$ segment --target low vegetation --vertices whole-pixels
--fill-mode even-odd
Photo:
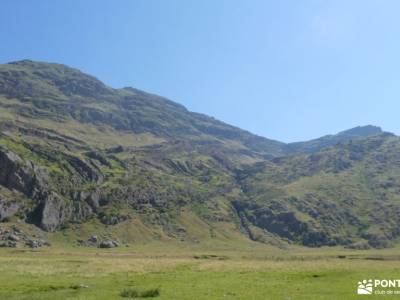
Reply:
[[[126,298],[149,298],[158,297],[160,294],[160,292],[158,288],[154,289],[152,289],[141,291],[136,290],[138,289],[130,288],[126,288],[121,291],[120,296]]]
[[[366,278],[397,278],[400,267],[400,259],[397,249],[359,251],[330,248],[315,249],[295,248],[284,251],[269,247],[256,247],[251,250],[242,249],[238,250],[226,249],[222,250],[197,247],[189,249],[171,245],[163,246],[151,244],[132,250],[94,251],[88,248],[67,249],[44,249],[33,251],[5,249],[0,249],[0,299],[20,300],[81,299],[89,300],[140,299],[148,298],[165,299],[198,300],[243,299],[360,299],[357,293],[357,282]],[[371,295],[368,299],[381,299],[382,295]],[[207,256],[209,259],[196,259],[192,256]],[[221,260],[217,258],[224,254],[227,259]]]

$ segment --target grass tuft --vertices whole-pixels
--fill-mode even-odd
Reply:
[[[121,291],[120,296],[126,298],[147,298],[158,297],[160,294],[160,292],[158,288],[154,289],[151,289],[143,291],[139,291],[135,289],[131,288],[126,288]]]

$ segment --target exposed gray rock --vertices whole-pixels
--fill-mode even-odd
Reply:
[[[99,207],[100,199],[100,192],[97,190],[96,190],[91,193],[91,194],[87,196],[85,200],[90,206],[94,210],[95,210]]]
[[[98,241],[98,239],[97,235],[91,235],[93,236],[89,237],[88,242],[95,243],[99,242]]]
[[[17,245],[18,244],[14,241],[7,240],[9,241],[0,241],[0,247],[6,247],[15,248]]]
[[[39,239],[28,239],[25,244],[31,248],[37,248],[45,246],[49,246],[51,245],[47,242],[43,240]]]
[[[15,234],[11,234],[8,236],[8,240],[17,242],[18,241],[21,239]]]
[[[81,239],[78,239],[76,242],[78,246],[95,247],[98,245],[99,239],[97,235],[92,235],[85,241]]]
[[[20,207],[20,205],[16,203],[8,203],[4,202],[7,200],[0,198],[0,222],[12,216],[17,213]]]
[[[41,247],[40,243],[38,241],[34,240],[28,240],[26,243],[26,245],[30,247],[31,248],[37,248]]]
[[[114,240],[104,240],[106,241],[102,241],[99,246],[101,248],[114,248],[119,246],[119,242],[118,242]]]
[[[16,154],[10,151],[5,150],[0,148],[0,167],[1,165],[0,174],[0,184],[10,189],[14,189],[28,195],[31,194],[34,179],[30,174],[29,166],[26,166],[23,160]]]
[[[4,229],[0,228],[0,247],[17,247],[18,245],[22,246],[24,245],[32,248],[36,248],[44,246],[50,246],[50,243],[38,237],[34,234],[30,236],[25,233],[16,226],[14,225],[9,229]]]
[[[94,181],[100,183],[103,181],[103,176],[96,166],[92,165],[88,162],[84,160],[74,156],[65,156],[65,158],[69,163],[80,175],[81,176],[88,180]]]
[[[53,231],[57,229],[61,224],[71,216],[72,212],[72,208],[69,204],[69,201],[67,201],[54,192],[51,192],[47,197],[43,205],[43,209],[41,213],[41,228],[47,231]]]
[[[111,215],[100,214],[100,220],[103,224],[108,225],[115,225],[130,219],[130,216],[128,215]]]

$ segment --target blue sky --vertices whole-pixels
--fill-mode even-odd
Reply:
[[[400,1],[338,0],[273,0],[117,0],[113,1],[91,0],[40,0],[2,0],[0,14],[0,63],[24,59],[29,59],[63,63],[80,69],[95,76],[113,87],[131,86],[162,95],[183,104],[193,111],[204,113],[257,134],[282,141],[305,140],[360,125],[372,124],[381,126],[386,130],[400,134],[400,17]]]

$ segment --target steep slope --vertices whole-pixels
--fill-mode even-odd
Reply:
[[[399,211],[398,207],[400,146],[399,138],[371,126],[362,127],[308,142],[289,145],[257,136],[204,115],[190,112],[182,106],[167,99],[131,88],[115,89],[108,87],[93,77],[63,65],[24,61],[0,65],[0,221],[14,223],[23,221],[47,232],[62,232],[77,239],[85,239],[92,234],[100,233],[117,238],[124,242],[173,239],[196,243],[200,241],[241,241],[252,240],[280,245],[287,242],[314,246],[339,244],[354,247],[387,247],[398,237]]]
[[[62,65],[25,61],[0,66],[0,150],[5,168],[0,179],[1,190],[0,220],[23,219],[47,231],[56,231],[88,222],[98,222],[96,226],[117,226],[122,223],[142,228],[147,236],[155,237],[160,236],[195,239],[195,234],[190,232],[191,225],[196,223],[201,236],[215,231],[215,220],[220,220],[223,228],[228,227],[237,235],[236,217],[232,215],[228,198],[237,192],[232,171],[236,165],[258,161],[280,155],[282,143],[259,137],[206,116],[188,111],[182,106],[166,99],[131,88],[117,90],[108,87],[93,77]]]
[[[183,106],[161,97],[143,92],[132,88],[118,89],[109,88],[96,79],[77,70],[61,65],[35,62],[31,61],[22,61],[0,66],[0,93],[3,97],[2,106],[9,113],[20,117],[19,121],[23,122],[36,123],[39,127],[45,120],[52,123],[50,127],[54,128],[59,122],[79,126],[83,125],[99,128],[106,126],[108,130],[133,133],[137,136],[147,134],[159,142],[163,140],[194,140],[225,144],[231,149],[235,148],[238,153],[243,153],[250,156],[271,157],[281,154],[283,143],[256,136],[245,131],[201,114],[189,112]]]

